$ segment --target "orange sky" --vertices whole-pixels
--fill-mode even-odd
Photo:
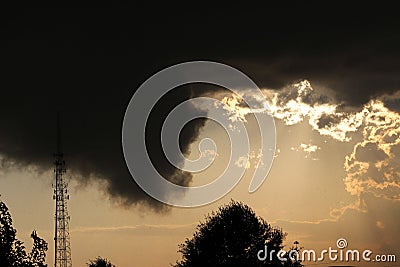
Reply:
[[[217,202],[198,208],[172,208],[166,213],[155,213],[143,207],[122,208],[113,203],[101,190],[102,184],[90,183],[86,186],[78,185],[72,180],[70,184],[71,199],[69,203],[72,256],[74,266],[83,266],[89,260],[98,256],[107,257],[117,266],[167,266],[179,258],[178,245],[193,233],[196,225],[208,213],[233,199],[245,202],[267,221],[289,233],[285,243],[289,245],[297,239],[304,248],[319,250],[335,246],[337,238],[346,238],[350,248],[371,250],[375,253],[399,254],[400,234],[397,223],[400,212],[399,177],[388,178],[390,171],[399,176],[396,151],[398,144],[393,140],[400,140],[398,128],[400,121],[400,115],[385,109],[377,104],[366,107],[360,128],[353,131],[348,127],[356,125],[343,115],[340,120],[345,122],[330,128],[326,133],[312,124],[312,119],[319,107],[305,104],[301,97],[295,100],[295,107],[302,107],[300,111],[295,109],[297,114],[303,112],[301,121],[291,116],[288,106],[276,114],[277,144],[276,156],[270,174],[259,190],[250,195],[247,190],[254,167],[254,159],[250,164],[245,176],[234,190]],[[54,204],[52,198],[52,170],[40,174],[33,168],[10,167],[1,171],[0,188],[1,198],[10,208],[19,239],[30,245],[29,235],[34,228],[49,244],[47,262],[50,267],[53,263],[53,224]],[[198,141],[206,137],[213,138],[218,148],[216,161],[212,167],[194,177],[194,184],[205,184],[223,170],[229,153],[229,147],[222,129],[214,123],[207,123],[201,133]],[[257,150],[258,141],[254,120],[248,116],[247,125],[253,150]],[[387,166],[376,170],[357,168],[362,162]],[[393,146],[386,158],[375,158],[382,150]],[[380,124],[371,121],[382,113],[388,119]],[[197,143],[193,143],[191,157],[198,157]],[[386,173],[386,178],[372,179]],[[343,133],[352,140],[343,140]],[[375,176],[368,176],[375,170]],[[374,113],[375,117],[367,115]]]

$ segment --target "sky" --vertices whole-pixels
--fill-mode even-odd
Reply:
[[[116,266],[165,266],[179,259],[178,246],[194,232],[196,226],[207,214],[233,199],[245,202],[272,225],[282,227],[288,234],[285,244],[289,246],[297,239],[304,248],[319,250],[334,247],[338,238],[346,238],[350,248],[369,249],[378,254],[395,254],[399,257],[400,235],[397,223],[400,209],[400,167],[398,163],[400,138],[399,43],[399,19],[392,6],[369,6],[311,5],[298,2],[290,7],[270,6],[259,8],[232,5],[221,9],[202,6],[158,9],[136,6],[101,9],[1,9],[0,24],[2,70],[0,108],[0,197],[10,208],[19,238],[30,245],[29,234],[34,229],[49,242],[48,265],[53,263],[53,243],[52,156],[56,146],[56,112],[61,114],[62,146],[67,164],[71,199],[68,207],[71,217],[70,229],[73,265],[81,266],[98,255],[109,258]],[[225,89],[205,84],[194,84],[177,88],[161,99],[150,116],[146,132],[146,143],[153,164],[168,181],[187,186],[202,185],[214,180],[226,167],[230,151],[226,132],[214,122],[207,120],[194,120],[184,127],[179,139],[181,150],[188,158],[215,155],[214,164],[203,172],[189,173],[173,167],[163,155],[160,139],[163,123],[169,112],[182,101],[202,96],[212,97],[225,103],[226,114],[234,121],[244,121],[249,137],[251,150],[244,177],[231,192],[214,203],[196,208],[181,208],[165,205],[153,199],[140,189],[130,175],[124,160],[121,143],[122,122],[127,105],[139,86],[153,74],[174,64],[196,60],[208,60],[227,64],[245,73],[261,88],[275,121],[277,142],[273,164],[265,182],[256,192],[249,194],[248,188],[259,154],[260,136],[254,117],[240,99],[250,93],[244,87],[239,96]],[[218,151],[210,149],[201,155],[197,148],[203,138],[213,138]],[[370,266],[391,266],[396,264],[369,263]],[[194,107],[185,111],[191,114],[199,111]]]

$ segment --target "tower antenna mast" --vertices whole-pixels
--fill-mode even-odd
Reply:
[[[62,151],[61,142],[60,113],[57,113],[57,151],[54,155],[54,164],[55,186],[53,183],[54,193],[53,198],[55,201],[55,233],[54,237],[55,247],[54,251],[55,255],[54,262],[54,267],[72,267],[70,242],[69,227],[69,222],[70,218],[68,214],[67,205],[67,201],[69,200],[68,189],[68,184],[64,176],[66,172],[65,162]]]

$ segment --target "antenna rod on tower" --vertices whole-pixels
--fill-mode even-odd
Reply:
[[[61,145],[61,135],[60,116],[60,112],[57,112],[57,154],[61,154],[62,153],[61,150],[62,150]]]

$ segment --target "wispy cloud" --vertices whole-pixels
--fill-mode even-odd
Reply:
[[[101,227],[102,226],[96,227],[90,227],[78,226],[71,229],[71,232],[100,232],[121,231],[132,231],[157,229],[160,230],[168,230],[168,231],[172,230],[187,229],[191,229],[195,227],[197,223],[193,223],[191,224],[170,224],[164,225],[160,224],[160,225],[147,224],[133,225],[111,226]]]
[[[376,196],[394,200],[400,200],[400,163],[398,159],[400,156],[400,114],[385,107],[383,102],[379,100],[373,100],[364,107],[363,111],[365,115],[363,131],[362,130],[363,139],[355,144],[352,152],[346,156],[344,165],[347,173],[345,180],[346,190],[353,195],[359,196],[366,192],[371,193]]]
[[[328,136],[337,141],[348,142],[352,139],[351,133],[361,133],[362,140],[355,142],[353,150],[344,160],[344,166],[346,173],[344,180],[346,190],[351,194],[357,196],[357,201],[341,208],[332,210],[331,215],[341,214],[347,209],[366,210],[360,195],[367,193],[371,193],[376,196],[400,201],[400,163],[397,159],[400,155],[400,114],[386,107],[384,102],[395,102],[396,96],[384,96],[370,101],[358,111],[349,112],[339,111],[340,103],[335,103],[335,100],[326,95],[316,92],[308,81],[304,81],[292,85],[281,91],[266,90],[266,94],[273,98],[270,102],[272,112],[275,118],[283,120],[286,125],[293,125],[308,119],[309,125],[321,135]],[[315,152],[318,148],[312,145],[302,144],[293,150],[302,150],[309,153]]]
[[[262,152],[260,149],[257,154],[253,149],[248,155],[244,155],[238,158],[239,159],[235,161],[235,165],[241,168],[245,167],[243,168],[249,169],[252,167],[256,167],[259,161],[262,157]],[[263,164],[261,161],[260,164]]]
[[[318,160],[318,158],[314,157],[313,154],[322,148],[318,146],[313,144],[306,144],[302,143],[297,147],[291,147],[291,150],[294,151],[299,152],[303,152],[306,154],[305,157],[306,158],[308,158],[312,160]]]
[[[362,212],[367,209],[363,203],[362,197],[365,193],[395,201],[400,200],[400,148],[400,115],[396,109],[400,100],[400,92],[390,95],[381,95],[370,101],[357,110],[346,110],[340,102],[335,98],[333,93],[327,89],[315,90],[309,81],[305,80],[289,85],[279,90],[267,89],[263,90],[270,108],[261,107],[254,112],[269,112],[277,119],[283,121],[285,125],[289,126],[307,122],[311,128],[322,136],[330,137],[332,141],[354,143],[353,149],[343,160],[346,174],[343,179],[346,191],[355,196],[357,201],[332,210],[331,215],[335,218],[349,209],[356,210]],[[239,120],[246,121],[246,115],[252,112],[247,106],[242,103],[240,96],[233,95],[222,98],[232,116],[232,121]],[[291,147],[295,151],[306,153],[306,158],[315,159],[312,155],[320,149],[317,145],[302,143],[297,147]],[[243,160],[237,164],[245,164]]]
[[[310,82],[306,80],[292,84],[279,91],[273,90],[264,90],[264,93],[267,97],[270,107],[272,113],[275,118],[283,120],[286,125],[294,125],[307,120],[312,129],[318,131],[320,135],[328,136],[339,141],[350,141],[349,133],[356,132],[362,124],[362,114],[355,113],[355,114],[337,111],[340,106],[329,93],[315,91]]]

